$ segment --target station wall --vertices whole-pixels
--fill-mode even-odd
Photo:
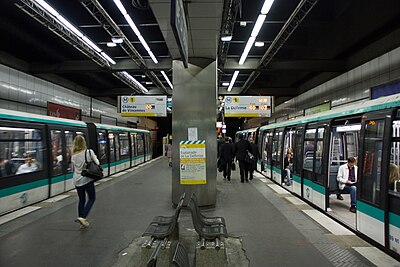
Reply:
[[[100,118],[102,114],[112,117],[117,118],[119,126],[127,126],[127,121],[135,122],[140,127],[142,123],[138,117],[123,118],[117,112],[117,107],[99,100],[63,87],[58,85],[14,69],[0,64],[0,108],[45,115],[47,115],[47,101],[67,106],[78,109],[81,109],[83,121],[100,123]],[[147,124],[153,124],[146,120]]]

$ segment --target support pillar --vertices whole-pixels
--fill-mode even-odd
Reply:
[[[190,58],[188,68],[184,68],[183,63],[177,60],[173,60],[173,81],[174,85],[172,101],[172,139],[173,155],[172,178],[172,200],[174,204],[178,203],[180,195],[185,191],[188,198],[194,192],[198,199],[200,206],[215,206],[216,200],[217,152],[216,116],[217,86],[217,65],[215,60],[207,59]],[[198,140],[205,140],[206,164],[206,184],[181,184],[180,147],[179,148],[180,141],[188,141],[188,128],[195,128],[197,132]]]

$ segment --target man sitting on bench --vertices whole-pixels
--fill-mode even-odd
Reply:
[[[350,193],[351,201],[351,203],[350,212],[356,213],[356,194],[357,172],[357,166],[355,166],[356,160],[354,157],[349,157],[347,163],[340,166],[338,171],[337,180],[339,184],[339,189],[347,192]]]

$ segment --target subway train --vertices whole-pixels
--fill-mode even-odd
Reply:
[[[9,212],[62,193],[74,188],[72,181],[72,171],[71,159],[73,138],[77,135],[81,135],[85,137],[89,148],[93,149],[98,157],[104,172],[105,177],[152,159],[151,139],[149,131],[137,129],[71,120],[0,109],[0,215]]]
[[[396,94],[343,107],[320,113],[262,126],[258,128],[239,132],[245,136],[254,136],[262,157],[257,166],[259,172],[336,220],[349,227],[369,241],[379,246],[399,259],[400,244],[400,186],[398,168],[391,172],[392,166],[398,167],[400,163],[400,94]],[[358,172],[356,213],[350,212],[350,196],[338,189],[337,177],[339,165],[346,164],[349,157],[353,157],[357,159]],[[284,159],[289,148],[293,156],[293,162],[291,178],[292,182],[289,187],[283,182],[287,179],[283,165]]]

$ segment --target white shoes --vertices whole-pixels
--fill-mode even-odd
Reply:
[[[90,224],[88,220],[84,218],[80,217],[78,217],[75,221],[75,222],[79,222],[81,225],[81,229],[84,228],[90,227],[89,226]]]

